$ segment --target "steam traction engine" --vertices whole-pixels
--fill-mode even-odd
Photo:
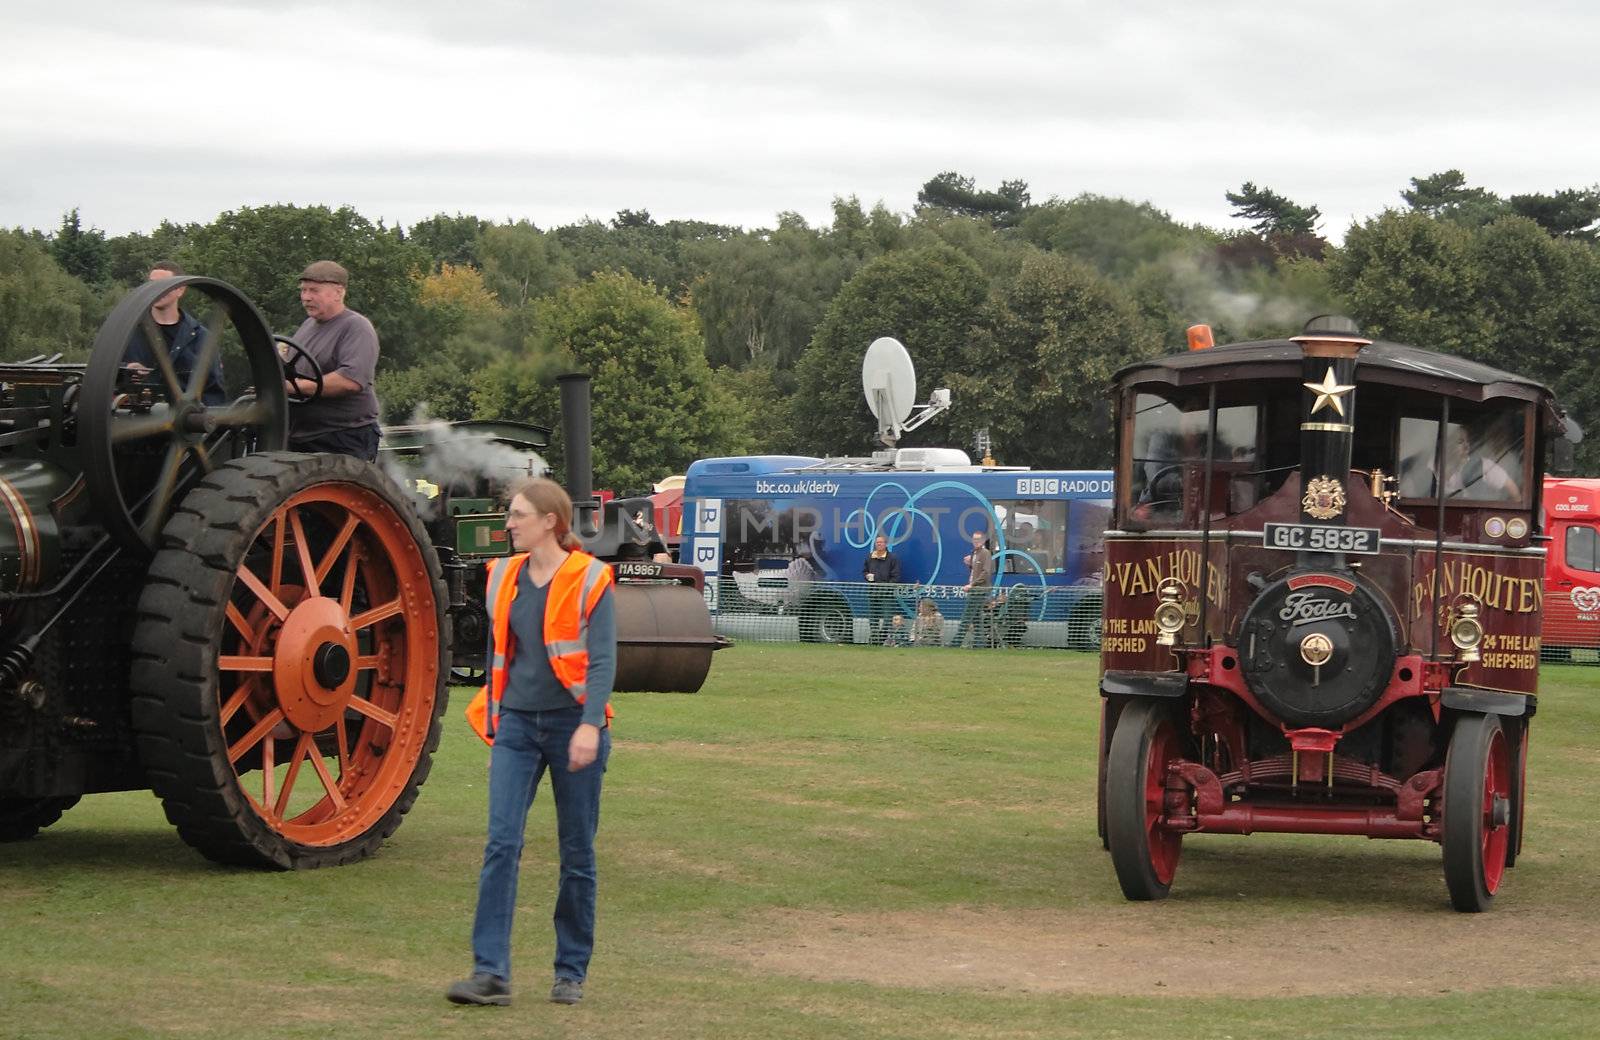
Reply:
[[[229,285],[203,277],[181,277],[139,286],[116,307],[100,331],[86,366],[41,359],[0,366],[0,601],[0,840],[30,836],[87,793],[153,787],[183,839],[215,861],[302,868],[344,862],[373,852],[413,803],[439,738],[450,652],[440,564],[407,496],[375,467],[350,457],[286,453],[287,407],[278,345],[254,306]],[[149,308],[174,289],[206,328],[190,378],[181,378]],[[147,372],[123,359],[135,330],[142,330],[156,362]],[[208,404],[203,384],[216,358],[224,358],[226,402]],[[297,372],[321,384],[313,363],[289,344]]]
[[[1450,902],[1461,911],[1485,910],[1520,850],[1525,813],[1525,766],[1536,699],[1543,559],[1537,510],[1544,454],[1560,439],[1581,436],[1542,385],[1462,359],[1361,337],[1346,319],[1323,318],[1292,339],[1211,347],[1209,329],[1192,329],[1190,353],[1128,368],[1117,375],[1118,442],[1116,528],[1107,532],[1099,790],[1100,830],[1127,898],[1158,899],[1169,893],[1186,833],[1303,832],[1425,839],[1441,843]]]

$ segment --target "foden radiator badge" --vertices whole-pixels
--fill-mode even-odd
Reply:
[[[1343,486],[1337,479],[1327,476],[1322,476],[1311,479],[1302,501],[1303,512],[1319,521],[1332,519],[1343,513],[1347,501]]]

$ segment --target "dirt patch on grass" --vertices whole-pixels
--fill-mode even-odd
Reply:
[[[1461,915],[1445,912],[1398,915],[1374,912],[1239,922],[1223,927],[1175,905],[1090,907],[1079,911],[954,909],[940,912],[833,913],[795,910],[767,914],[747,932],[703,947],[706,952],[738,961],[757,971],[816,979],[934,990],[970,989],[1128,996],[1284,996],[1386,993],[1425,994],[1511,987],[1547,987],[1600,982],[1600,966],[1588,924],[1534,912]]]

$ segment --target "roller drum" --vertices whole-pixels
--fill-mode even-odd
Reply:
[[[713,652],[726,642],[715,635],[702,593],[688,585],[664,583],[619,583],[614,588],[618,646],[616,690],[650,692],[698,692],[707,676]]]

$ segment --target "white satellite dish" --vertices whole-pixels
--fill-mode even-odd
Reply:
[[[915,418],[910,418],[916,405],[916,379],[914,365],[906,348],[893,337],[880,337],[870,344],[862,364],[862,382],[867,404],[878,421],[879,439],[891,448],[895,446],[900,436],[916,428],[950,406],[950,391],[943,388],[934,390],[929,401]]]
[[[916,381],[914,365],[906,348],[897,340],[891,337],[880,337],[871,343],[864,357],[862,368],[862,383],[869,408],[882,426],[901,426],[910,415],[915,405]]]

